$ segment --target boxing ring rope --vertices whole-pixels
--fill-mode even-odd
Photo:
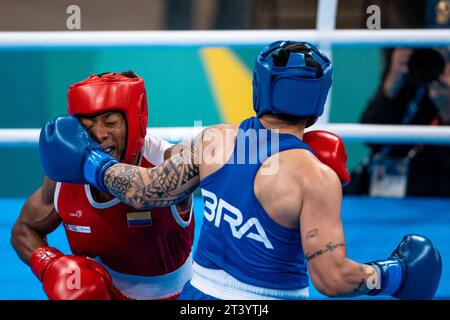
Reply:
[[[357,142],[379,144],[421,144],[450,145],[450,127],[442,126],[402,125],[377,125],[355,124],[322,124],[313,126],[310,130],[327,130],[335,133],[342,137],[347,142]],[[11,147],[37,147],[40,129],[0,129],[0,148]],[[158,128],[148,128],[149,133],[164,139],[175,143],[192,138],[202,130],[202,127],[162,127]]]
[[[22,49],[43,49],[47,48],[66,49],[100,47],[133,47],[186,46],[247,45],[263,45],[281,39],[286,39],[308,41],[315,43],[329,43],[332,47],[339,46],[421,46],[450,45],[450,32],[446,29],[345,30],[301,30],[243,30],[221,31],[214,30],[200,31],[81,31],[33,32],[0,32],[0,50]],[[345,141],[387,144],[415,144],[420,143],[429,144],[450,145],[450,127],[434,127],[426,126],[339,124],[318,123],[312,128],[329,130],[343,137]],[[36,146],[38,141],[39,129],[0,129],[0,147],[19,146]],[[200,131],[201,127],[167,127],[163,128],[150,128],[149,132],[169,141],[175,142],[191,138]]]
[[[32,32],[0,32],[0,50],[5,49],[30,48],[36,49],[49,48],[80,48],[103,47],[137,47],[160,46],[204,46],[235,45],[262,45],[282,39],[309,41],[313,43],[329,43],[333,46],[427,46],[450,44],[450,32],[446,29],[435,29],[431,30],[423,29],[367,30],[328,30],[322,31],[306,29],[297,30],[235,30],[177,31],[80,31]]]

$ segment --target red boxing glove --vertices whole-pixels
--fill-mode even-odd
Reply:
[[[110,300],[120,298],[120,294],[117,289],[113,286],[111,278],[107,270],[95,261],[79,256],[65,255],[55,248],[47,247],[41,247],[34,251],[30,259],[30,266],[34,274],[42,281],[44,290],[49,299],[54,300]]]
[[[320,161],[330,167],[338,176],[343,186],[347,185],[350,181],[350,175],[346,167],[347,156],[344,143],[340,137],[330,132],[321,130],[313,130],[315,131],[310,131],[304,134],[303,141],[313,149]]]

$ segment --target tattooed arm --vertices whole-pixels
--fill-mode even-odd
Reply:
[[[350,260],[346,256],[345,238],[340,213],[342,196],[341,185],[336,175],[327,167],[321,165],[314,177],[315,183],[306,185],[300,220],[302,244],[307,261],[311,279],[318,291],[327,296],[334,297],[347,297],[367,294],[372,287],[379,283],[378,276],[373,267]]]
[[[202,131],[194,140],[177,145],[170,158],[164,161],[164,163],[154,168],[146,168],[120,163],[114,165],[107,169],[105,173],[104,180],[105,185],[110,192],[125,203],[138,209],[146,209],[158,207],[166,207],[177,203],[187,198],[196,188],[200,182],[199,173],[199,162],[203,133]]]
[[[184,213],[183,215],[185,220],[188,221],[189,219],[189,215],[186,216],[186,213],[191,211],[192,204],[193,200],[193,196],[192,194],[187,198],[177,203],[176,207],[178,212],[180,213]],[[177,153],[181,151],[182,150],[176,146],[178,145],[173,145],[164,151],[164,160],[166,160],[170,158]]]

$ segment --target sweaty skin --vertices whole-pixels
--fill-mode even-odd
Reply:
[[[341,184],[335,172],[323,164],[312,154],[305,150],[294,149],[282,152],[267,159],[255,177],[254,188],[256,196],[267,213],[274,221],[287,228],[300,229],[303,249],[308,263],[309,272],[313,283],[320,292],[331,297],[347,297],[367,294],[369,290],[368,286],[377,286],[379,281],[375,271],[371,266],[358,263],[346,258],[345,238],[340,214],[342,195]],[[109,191],[124,202],[138,209],[169,206],[186,198],[199,185],[200,180],[218,170],[226,162],[233,150],[238,126],[218,125],[206,129],[191,141],[182,143],[175,148],[178,152],[159,166],[148,169],[121,163],[111,166],[105,173],[104,182]],[[260,120],[267,129],[279,129],[279,133],[291,133],[302,139],[304,127],[300,127],[274,125],[270,117],[264,116]],[[278,161],[278,169],[276,174],[268,175],[261,174],[263,167],[270,166],[272,161]]]
[[[31,255],[38,248],[48,245],[46,236],[55,230],[62,221],[54,207],[54,198],[56,183],[45,176],[43,185],[38,189],[27,199],[15,224],[12,230],[11,238],[11,242],[16,252],[23,262],[29,265]],[[92,137],[97,142],[104,148],[112,147],[110,154],[117,159],[121,159],[125,153],[126,137],[126,122],[121,113],[117,112],[106,112],[93,117],[81,117],[80,121]],[[106,202],[115,197],[111,194],[103,193],[91,187],[91,192],[94,198],[98,202]],[[177,208],[180,212],[189,209],[191,205],[191,199],[188,199],[178,204]],[[165,159],[169,158],[171,154],[171,147],[164,154]]]

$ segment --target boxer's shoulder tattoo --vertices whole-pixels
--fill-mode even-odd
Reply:
[[[110,192],[125,203],[139,209],[146,209],[158,207],[166,207],[177,203],[185,199],[195,190],[199,183],[199,170],[198,163],[195,162],[196,142],[187,144],[174,154],[161,165],[153,168],[142,170],[139,167],[120,163],[110,167],[105,174],[104,181],[106,186]]]
[[[313,259],[323,255],[324,254],[330,252],[332,252],[338,248],[342,247],[346,247],[344,243],[340,243],[334,244],[332,242],[328,242],[325,247],[324,249],[318,250],[316,252],[312,253],[307,252],[305,255],[307,261],[311,261]]]

